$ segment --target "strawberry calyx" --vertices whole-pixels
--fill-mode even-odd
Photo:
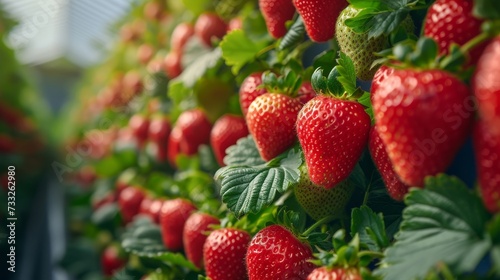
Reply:
[[[286,69],[281,76],[277,76],[274,72],[267,71],[262,74],[262,85],[268,92],[273,93],[277,93],[286,95],[292,97],[296,97],[299,89],[302,84],[303,80],[301,76],[297,74],[297,72],[291,69]]]

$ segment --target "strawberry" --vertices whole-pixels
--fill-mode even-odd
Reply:
[[[114,273],[118,270],[125,266],[127,260],[124,258],[120,256],[119,249],[114,246],[107,246],[102,253],[101,258],[101,264],[104,276],[109,277],[113,276]]]
[[[247,116],[248,108],[255,98],[268,92],[262,85],[262,72],[257,72],[252,74],[245,78],[240,87],[239,91],[239,95],[240,105],[244,116]]]
[[[140,114],[136,114],[131,117],[128,124],[137,142],[141,147],[146,140],[148,135],[149,125],[149,120],[144,116]]]
[[[473,0],[437,0],[429,8],[424,24],[424,36],[432,38],[438,42],[439,46],[439,51],[441,55],[445,55],[449,53],[449,49],[452,43],[463,45],[476,36],[481,33],[481,26],[483,21],[474,17],[472,12],[474,4]],[[475,65],[487,43],[483,43],[472,49],[469,54],[471,63]]]
[[[200,15],[197,20],[194,27],[195,33],[206,46],[211,47],[213,38],[221,39],[226,33],[227,29],[227,25],[224,20],[214,13],[207,12]]]
[[[160,115],[158,115],[153,117],[150,121],[150,123],[148,133],[148,138],[153,141],[157,143],[167,143],[170,134],[171,128],[171,126],[167,118]]]
[[[490,130],[497,135],[500,135],[500,85],[496,73],[500,73],[500,66],[498,62],[500,58],[500,36],[494,39],[487,47],[480,59],[473,77],[473,90],[476,98],[479,115],[484,122],[488,124]]]
[[[137,57],[140,62],[145,65],[150,61],[154,54],[154,47],[148,44],[142,44],[138,49]]]
[[[169,138],[168,156],[170,163],[175,163],[175,159],[179,153],[181,153],[189,156],[197,153],[199,146],[203,144],[208,144],[210,141],[210,134],[212,126],[204,112],[200,109],[190,109],[192,110],[185,111],[179,116],[173,128]]]
[[[325,42],[333,38],[335,31],[335,24],[340,13],[349,4],[344,0],[333,0],[329,1],[313,0],[292,0],[298,12],[302,17],[308,35],[314,42]]]
[[[387,153],[386,147],[382,141],[376,128],[374,127],[370,130],[369,143],[369,149],[374,163],[380,173],[383,180],[387,189],[389,195],[394,199],[399,201],[403,201],[403,196],[408,192],[409,186],[406,185],[401,181],[396,173]]]
[[[183,241],[186,257],[199,268],[203,268],[203,247],[206,240],[208,236],[208,232],[211,230],[210,225],[217,225],[220,223],[218,219],[208,214],[202,213],[193,213],[187,220],[184,226],[183,233]]]
[[[182,232],[186,221],[192,212],[196,210],[196,207],[190,202],[184,199],[178,198],[163,202],[160,212],[160,224],[163,242],[166,247],[170,250],[175,251],[181,250],[183,247]]]
[[[174,29],[172,33],[170,41],[170,45],[171,51],[175,52],[182,53],[187,42],[195,33],[194,28],[190,23],[184,22],[183,23],[179,23]]]
[[[354,191],[354,185],[347,180],[344,181],[334,188],[328,190],[323,187],[316,185],[310,181],[306,166],[302,165],[300,168],[301,172],[300,180],[298,184],[294,189],[294,193],[297,200],[304,210],[308,214],[315,220],[319,220],[328,216],[336,215],[340,216],[343,212]]]
[[[142,201],[144,199],[145,195],[143,191],[139,187],[127,187],[120,192],[118,199],[118,203],[122,217],[125,223],[129,223],[139,212]]]
[[[259,0],[259,7],[261,11],[265,21],[268,30],[271,35],[276,39],[283,37],[287,32],[285,24],[288,21],[292,19],[295,13],[295,8],[291,0]]]
[[[320,267],[313,270],[308,276],[306,280],[362,280],[360,273],[357,269],[353,268],[346,268],[340,267],[332,268],[324,267]]]
[[[145,197],[142,202],[140,208],[140,213],[147,216],[151,218],[152,221],[158,224],[159,222],[160,211],[163,204],[164,200],[160,199],[156,199],[147,197]]]
[[[378,88],[381,83],[389,76],[394,72],[394,68],[384,65],[382,65],[375,73],[372,81],[370,91],[371,93],[370,98],[373,99],[373,94]]]
[[[229,228],[223,228],[215,230],[209,234],[203,247],[203,257],[205,265],[206,276],[213,280],[243,280],[248,279],[245,264],[245,256],[251,237],[247,232],[241,230]]]
[[[247,126],[244,118],[240,116],[232,115],[227,114],[218,119],[214,125],[211,132],[210,138],[210,142],[215,154],[216,159],[220,166],[225,166],[223,159],[226,155],[226,149],[231,146],[236,144],[237,140],[248,135],[249,134]]]
[[[249,278],[250,280],[269,279],[277,280],[298,279],[306,279],[307,276],[316,266],[307,260],[313,259],[313,256],[311,248],[297,239],[294,234],[284,227],[279,225],[271,225],[258,232],[251,241],[246,254],[246,262]]]
[[[474,143],[475,153],[478,175],[478,179],[483,201],[487,209],[492,213],[500,212],[500,134],[495,134],[490,130],[490,126],[486,122],[480,121],[475,125],[474,132]]]
[[[285,151],[293,145],[296,140],[296,136],[294,128],[298,113],[303,105],[299,100],[283,94],[271,93],[267,93],[257,97],[250,105],[247,115],[247,120],[248,128],[254,139],[261,156],[265,161],[269,161]]]
[[[355,101],[338,99],[338,98],[323,95],[319,95],[304,105],[297,118],[297,132],[300,143],[303,149],[311,181],[315,184],[322,186],[328,189],[332,188],[347,178],[353,169],[360,157],[367,142],[370,124],[370,118],[366,113],[362,105]]]
[[[350,5],[341,12],[336,24],[336,37],[341,51],[351,58],[354,63],[357,77],[361,80],[367,81],[372,79],[378,67],[372,67],[372,63],[378,58],[374,53],[384,50],[388,44],[388,40],[386,36],[381,36],[369,39],[367,33],[357,33],[345,24],[346,20],[354,18],[360,11]],[[409,32],[413,32],[414,26],[410,17],[408,16],[402,23],[403,27]]]
[[[386,147],[388,155],[399,178],[406,184],[410,186],[423,186],[424,178],[445,171],[469,133],[472,123],[472,113],[465,110],[466,103],[470,97],[470,93],[466,85],[449,73],[436,69],[417,70],[411,69],[397,70],[380,84],[378,88],[373,94],[373,107],[377,128],[381,138]]]
[[[230,20],[228,24],[228,28],[227,32],[228,32],[239,29],[243,29],[243,21],[241,17],[235,17]]]
[[[170,51],[165,57],[162,64],[165,74],[171,79],[175,78],[181,74],[183,70],[182,65],[182,53],[177,51]]]

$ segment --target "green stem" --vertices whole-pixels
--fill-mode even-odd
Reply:
[[[256,57],[259,57],[272,50],[276,48],[276,43],[274,43],[262,49],[257,53]]]
[[[358,257],[360,258],[364,256],[370,256],[381,259],[382,258],[386,257],[385,256],[383,253],[374,251],[361,251],[358,253]]]
[[[491,38],[492,36],[493,35],[484,32],[480,34],[473,38],[461,47],[461,51],[465,53],[467,53],[472,49],[478,45]]]
[[[321,219],[316,222],[306,230],[304,231],[302,235],[306,236],[310,234],[318,227],[324,224],[332,221],[336,219],[338,217],[336,216],[328,216]]]
[[[372,172],[370,179],[370,181],[368,185],[367,186],[367,187],[364,197],[362,205],[365,205],[366,207],[369,197],[369,195],[372,183],[374,172]]]

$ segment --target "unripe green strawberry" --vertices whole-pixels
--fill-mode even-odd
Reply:
[[[341,51],[351,58],[355,66],[356,72],[356,76],[361,80],[367,81],[372,79],[378,67],[371,67],[373,62],[378,58],[374,53],[384,50],[388,44],[388,38],[384,35],[374,38],[369,39],[367,33],[357,33],[345,24],[346,20],[355,17],[359,11],[350,5],[343,10],[337,20],[336,29],[336,37]],[[413,32],[414,25],[409,15],[402,23],[404,29],[408,32]]]
[[[300,168],[301,172],[300,183],[295,187],[294,192],[297,200],[306,212],[308,214],[315,220],[319,220],[325,217],[335,215],[341,215],[354,190],[354,185],[347,180],[342,182],[332,189],[326,189],[311,182],[308,174],[306,165],[302,165]]]

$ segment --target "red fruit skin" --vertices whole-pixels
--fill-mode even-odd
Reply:
[[[287,229],[279,225],[271,225],[258,232],[251,241],[247,251],[246,261],[249,278],[250,280],[271,279],[275,280],[304,279],[310,274],[316,266],[307,260],[314,259],[311,248],[307,245],[302,243]]]
[[[182,73],[182,52],[172,51],[165,56],[163,63],[163,67],[164,71],[169,78],[172,79],[178,76]]]
[[[268,92],[265,88],[259,88],[262,84],[262,72],[257,72],[248,76],[242,83],[239,91],[239,95],[240,105],[244,116],[246,117],[250,104],[259,96]]]
[[[345,101],[330,97],[319,95],[304,105],[298,116],[296,128],[298,137],[303,150],[311,181],[317,185],[330,189],[347,178],[350,174],[358,161],[367,143],[370,127],[370,117],[366,114],[362,105],[354,101]]]
[[[170,200],[164,201],[160,211],[160,226],[162,235],[162,239],[164,244],[169,250],[176,251],[183,249],[183,229],[186,221],[191,214],[196,208],[192,203],[184,199],[177,198],[177,199]]]
[[[240,230],[228,228],[224,228],[222,229],[217,229],[210,233],[205,242],[203,249],[203,257],[205,265],[206,276],[213,280],[244,280],[248,279],[245,263],[245,256],[251,237],[247,232]]]
[[[469,90],[465,84],[450,74],[440,70],[431,70],[417,71],[409,69],[406,70],[395,70],[393,74],[386,79],[373,94],[373,108],[378,132],[386,147],[390,159],[398,176],[406,185],[422,187],[426,176],[432,176],[445,171],[471,130],[474,106]]]
[[[370,97],[373,103],[373,94],[378,88],[382,82],[394,72],[394,68],[389,67],[385,65],[382,65],[376,72],[374,75],[371,85],[370,91],[371,93]]]
[[[169,137],[168,141],[167,158],[169,163],[172,167],[176,167],[176,160],[177,156],[181,153],[180,148],[180,144],[182,137],[182,133],[180,129],[181,128],[176,128],[174,127]]]
[[[481,33],[481,25],[483,21],[478,19],[473,16],[472,11],[474,4],[472,0],[437,0],[429,9],[424,24],[424,36],[433,38],[439,44],[439,54],[444,55],[449,54],[449,49],[452,43],[463,45],[476,36]],[[469,64],[475,64],[479,58],[487,43],[483,43],[474,48],[470,53],[470,57]]]
[[[311,82],[307,81],[304,81],[299,89],[297,94],[297,98],[302,104],[306,104],[307,102],[315,97],[316,97],[316,93],[313,88]]]
[[[129,126],[132,131],[132,133],[139,144],[141,147],[146,140],[148,136],[149,125],[149,121],[145,116],[138,114],[136,114],[131,117],[129,121]]]
[[[299,112],[303,105],[299,100],[282,94],[271,93],[267,93],[257,97],[250,105],[247,116],[247,122],[248,128],[254,139],[261,156],[265,161],[269,161],[282,153],[292,146],[296,142],[295,123]]]
[[[188,156],[196,154],[200,145],[209,143],[212,125],[203,110],[199,109],[192,109],[182,113],[178,118],[172,131],[173,143],[177,137],[179,140],[178,148],[179,152],[188,155]]]
[[[498,73],[500,73],[500,46],[500,37],[496,37],[487,47],[480,59],[473,77],[473,89],[476,99],[480,118],[488,125],[490,130],[496,135],[500,135],[500,79],[498,79]]]
[[[109,277],[113,276],[114,273],[118,270],[122,268],[126,263],[126,259],[120,258],[117,248],[113,246],[108,246],[103,252],[101,256],[101,264],[103,271],[104,276]]]
[[[16,144],[15,140],[8,135],[0,135],[0,152],[3,153],[10,153],[15,151],[16,149]]]
[[[104,206],[112,203],[115,202],[116,198],[116,194],[113,192],[108,192],[107,194],[102,197],[96,198],[95,199],[93,198],[91,202],[93,210],[97,210]]]
[[[154,52],[154,48],[150,45],[146,44],[142,44],[138,49],[138,59],[141,63],[145,65],[150,61],[153,56]]]
[[[217,14],[213,13],[202,13],[198,18],[195,24],[194,28],[196,36],[207,46],[210,47],[212,46],[212,38],[214,37],[220,39],[226,34],[227,29],[227,25],[222,18],[220,18]]]
[[[184,248],[187,258],[200,269],[204,268],[203,267],[203,247],[206,240],[208,236],[207,232],[211,231],[210,225],[219,225],[220,223],[218,219],[208,214],[202,213],[193,213],[187,220],[184,227],[183,232],[183,240]]]
[[[306,280],[362,280],[360,273],[356,269],[352,268],[344,269],[346,268],[336,268],[330,269],[326,267],[320,267],[313,270],[308,276]]]
[[[182,53],[187,42],[195,33],[194,27],[190,23],[184,22],[179,24],[174,28],[174,29],[171,36],[170,46],[172,51],[175,52]]]
[[[144,192],[140,189],[136,187],[128,187],[120,192],[118,199],[118,203],[122,217],[125,223],[130,223],[133,219],[139,212],[142,201],[145,196]]]
[[[380,173],[383,180],[387,189],[389,195],[394,199],[398,201],[402,201],[404,196],[409,190],[409,186],[406,185],[401,181],[396,173],[387,153],[385,145],[380,137],[376,127],[372,127],[369,138],[369,150],[376,167]]]
[[[215,123],[212,129],[210,137],[210,142],[216,158],[220,166],[225,166],[223,159],[226,155],[226,149],[231,146],[236,144],[237,140],[246,136],[249,134],[248,128],[244,118],[240,116],[232,115],[227,114],[218,119]]]
[[[337,19],[341,11],[348,6],[347,1],[343,0],[328,1],[320,0],[293,0],[293,1],[298,13],[302,16],[308,36],[315,42],[325,42],[334,37]]]
[[[160,215],[161,209],[163,205],[164,201],[163,199],[154,199],[149,206],[149,208],[146,214],[149,215],[156,224],[159,224],[160,219]]]
[[[295,8],[291,0],[259,0],[259,7],[262,13],[268,30],[272,37],[278,39],[282,37],[286,34],[287,30],[285,25],[286,21],[291,20],[295,13]]]
[[[241,18],[240,17],[236,17],[232,19],[231,19],[228,24],[228,28],[227,32],[228,32],[239,29],[243,29],[243,22]]]
[[[146,214],[150,211],[149,210],[151,203],[152,205],[153,199],[147,196],[145,196],[142,201],[140,205],[139,212],[139,214],[141,214],[148,215]]]
[[[149,140],[153,141],[159,144],[166,144],[168,140],[171,130],[171,126],[167,118],[162,116],[157,116],[159,117],[153,117],[150,122],[149,128],[148,135]]]
[[[487,122],[480,121],[475,125],[474,132],[474,145],[476,162],[478,174],[478,179],[483,201],[487,209],[492,213],[496,213],[500,212],[500,135],[496,135],[490,130],[490,126],[485,123]]]

